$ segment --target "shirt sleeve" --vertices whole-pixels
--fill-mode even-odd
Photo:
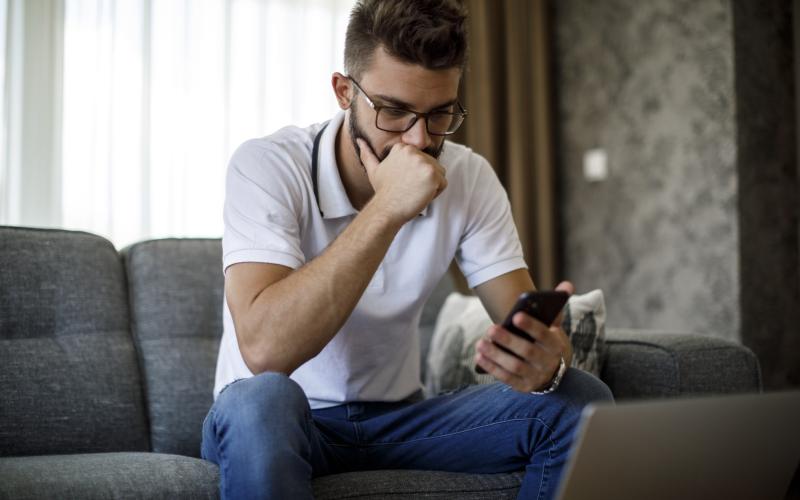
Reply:
[[[472,160],[477,159],[477,173],[474,184],[469,194],[468,212],[465,229],[456,252],[456,260],[467,281],[468,287],[473,288],[496,277],[514,270],[527,268],[524,258],[521,245],[513,219],[507,194],[494,171],[485,159],[475,154]]]
[[[302,199],[301,185],[291,174],[292,165],[289,157],[253,139],[240,146],[231,158],[226,175],[226,190],[224,206],[223,269],[240,262],[254,262],[278,264],[295,269],[303,265],[305,261],[300,242],[300,223]]]

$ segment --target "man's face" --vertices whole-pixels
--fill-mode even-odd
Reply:
[[[454,68],[443,70],[429,70],[417,65],[404,63],[388,55],[383,49],[379,48],[375,53],[369,69],[363,73],[358,83],[370,97],[376,106],[390,106],[421,112],[440,110],[452,111],[456,99],[461,74],[460,69]],[[406,132],[387,132],[376,128],[376,112],[370,106],[363,95],[352,84],[353,91],[348,123],[350,135],[356,152],[360,157],[360,149],[355,139],[360,138],[368,143],[379,160],[384,160],[396,143],[403,143],[411,145],[436,158],[441,154],[444,144],[444,136],[430,135],[427,131],[425,120],[421,118]]]

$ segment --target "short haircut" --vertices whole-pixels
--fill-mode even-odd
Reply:
[[[376,49],[381,46],[392,56],[404,62],[420,65],[428,69],[464,68],[467,57],[467,44],[466,9],[459,0],[359,0],[352,10],[346,34],[344,61],[345,69],[350,76],[358,79],[369,66]]]

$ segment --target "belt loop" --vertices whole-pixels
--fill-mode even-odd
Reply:
[[[347,417],[348,421],[359,420],[364,413],[364,405],[360,403],[349,403],[346,405],[347,411]]]

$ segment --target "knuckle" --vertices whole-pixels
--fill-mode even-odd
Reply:
[[[496,327],[492,327],[492,328],[489,332],[489,336],[491,340],[498,341],[502,341],[501,336],[502,335],[501,330],[497,329]]]
[[[534,343],[528,342],[526,340],[526,342],[523,348],[521,349],[522,353],[526,359],[533,359],[535,356],[536,350],[533,344]]]
[[[519,373],[523,372],[525,365],[523,362],[515,358],[509,363],[510,372]]]

